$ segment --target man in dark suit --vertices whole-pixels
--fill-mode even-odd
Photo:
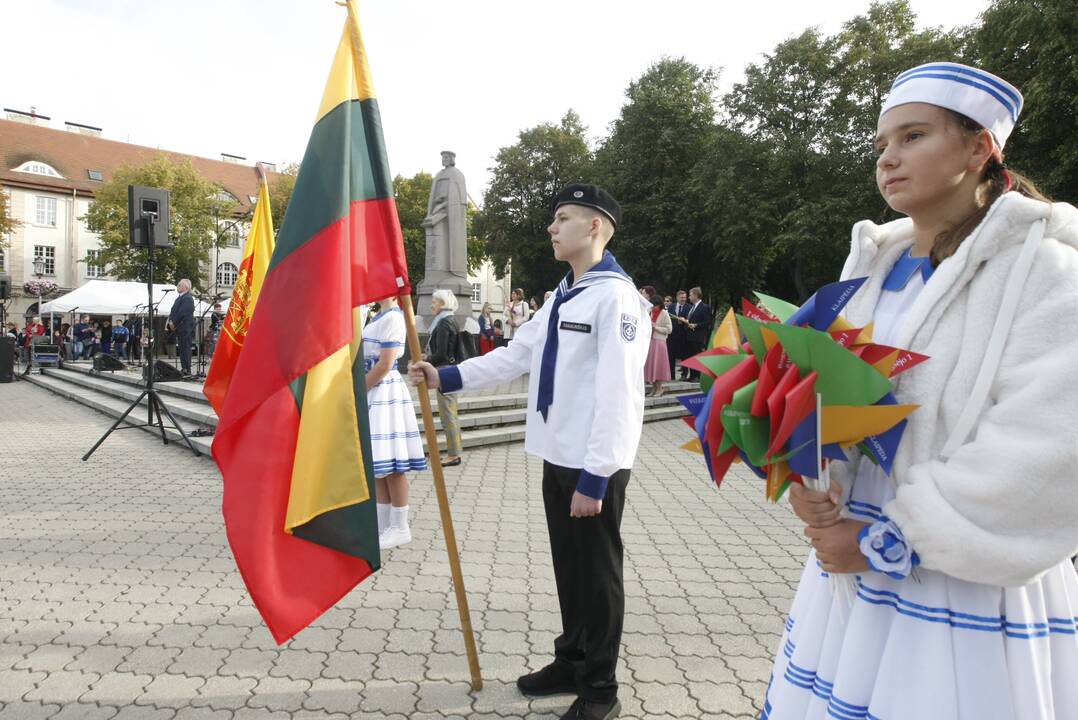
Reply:
[[[689,290],[689,302],[690,306],[684,321],[687,332],[687,349],[686,356],[690,357],[702,351],[706,348],[710,335],[712,320],[712,309],[702,301],[702,293],[701,288],[695,287]],[[689,373],[689,380],[698,380],[699,372],[694,370]]]
[[[676,295],[676,302],[672,303],[668,309],[672,323],[672,330],[667,343],[671,374],[672,379],[677,377],[676,362],[686,358],[687,340],[687,328],[684,321],[689,311],[690,307],[687,301],[687,293],[683,290],[679,290]],[[687,370],[682,370],[682,375],[686,376]]]
[[[184,375],[191,375],[192,338],[194,327],[194,300],[190,293],[192,283],[187,279],[181,279],[176,287],[177,296],[169,316],[168,327],[175,332],[181,369]]]

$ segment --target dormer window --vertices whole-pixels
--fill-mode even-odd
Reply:
[[[103,173],[99,170],[88,170],[88,178],[93,181],[103,182]]]
[[[223,190],[219,190],[216,194],[216,199],[221,202],[238,204],[238,199],[233,195],[227,191]]]
[[[38,161],[28,161],[16,168],[15,171],[41,175],[51,177],[61,178],[64,177],[48,164]]]

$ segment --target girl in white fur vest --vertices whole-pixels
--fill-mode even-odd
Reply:
[[[1046,201],[1029,182],[1004,167],[1002,149],[1021,111],[1022,97],[1014,87],[988,72],[953,63],[932,63],[903,72],[895,81],[878,121],[876,181],[889,206],[908,217],[881,226],[865,221],[854,226],[851,252],[841,276],[869,278],[846,308],[846,318],[859,326],[874,322],[874,341],[928,355],[931,359],[899,377],[895,391],[900,402],[921,405],[909,421],[889,477],[868,459],[856,457],[834,471],[831,493],[816,493],[795,485],[790,500],[813,543],[779,649],[761,717],[770,720],[820,718],[897,720],[1078,719],[1078,578],[1070,559],[1078,547],[1078,209]],[[851,608],[832,588],[829,573],[853,573],[857,596]]]

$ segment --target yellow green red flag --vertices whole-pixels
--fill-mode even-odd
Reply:
[[[215,433],[213,453],[223,476],[223,510],[228,539],[246,587],[276,641],[283,642],[301,630],[380,566],[363,358],[360,308],[373,301],[410,292],[402,236],[382,136],[380,115],[353,2],[347,2],[348,15],[288,208],[272,254]]]

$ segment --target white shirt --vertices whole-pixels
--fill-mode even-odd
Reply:
[[[503,333],[506,339],[513,339],[519,330],[527,320],[527,305],[522,301],[511,304],[507,312],[507,321],[503,329]]]
[[[626,279],[602,278],[559,307],[558,354],[554,377],[554,397],[545,422],[536,406],[543,350],[553,298],[541,307],[532,320],[518,328],[511,344],[456,366],[464,390],[483,389],[530,372],[525,450],[558,466],[581,469],[594,476],[607,478],[621,469],[631,469],[640,440],[644,405],[643,369],[650,344],[650,305]]]

